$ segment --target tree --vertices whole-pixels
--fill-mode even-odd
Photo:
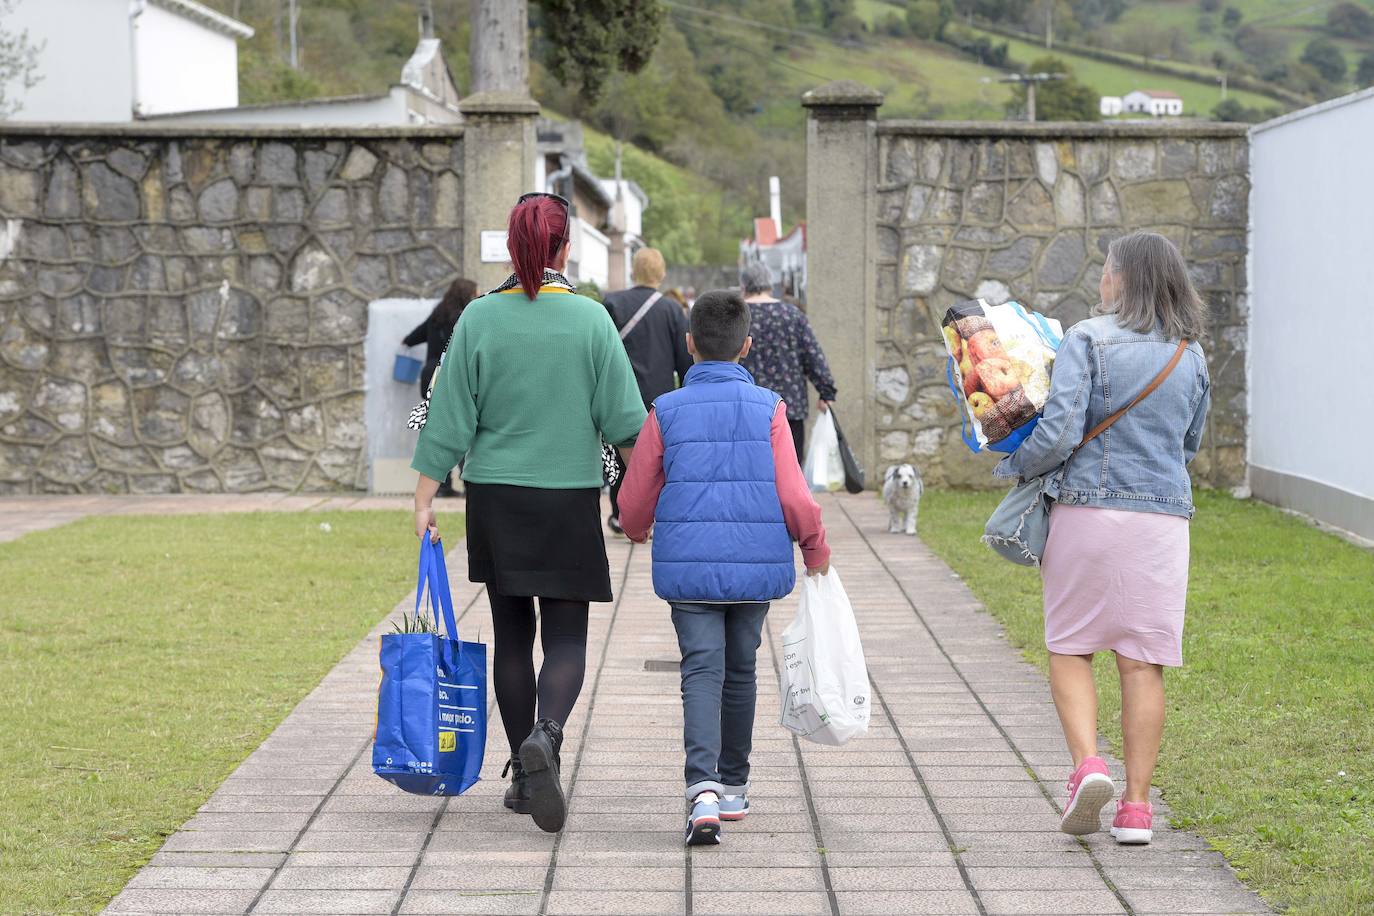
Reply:
[[[927,40],[940,40],[954,12],[953,5],[949,0],[917,0],[908,7],[907,22],[912,33],[918,37]]]
[[[1215,105],[1212,111],[1215,120],[1221,121],[1255,123],[1265,119],[1265,113],[1256,108],[1248,107],[1235,98],[1229,98]]]
[[[1374,52],[1368,52],[1360,59],[1356,73],[1356,81],[1359,86],[1363,87],[1374,85]]]
[[[1213,13],[1221,8],[1221,0],[1200,0],[1200,7],[1203,12],[1208,13]]]
[[[32,88],[43,78],[36,73],[38,63],[37,56],[43,44],[36,45],[29,41],[27,30],[14,34],[0,27],[0,119],[7,118],[19,110],[22,104],[8,96],[8,87],[16,80],[24,90]],[[13,13],[13,0],[0,0],[0,23]]]
[[[1343,54],[1335,44],[1326,38],[1317,38],[1307,44],[1300,60],[1313,67],[1327,82],[1338,83],[1344,80],[1347,72],[1347,64]]]
[[[1030,66],[1028,73],[1062,73],[1065,78],[1038,83],[1036,94],[1036,119],[1042,121],[1095,121],[1100,119],[1100,96],[1095,90],[1077,80],[1073,75],[1072,68],[1059,58],[1047,57],[1035,60]],[[1013,113],[1026,110],[1027,90],[1024,85],[1017,85],[1013,92],[1013,99],[1008,105],[1008,111]]]
[[[1327,17],[1327,29],[1333,36],[1354,39],[1367,38],[1374,35],[1374,14],[1362,6],[1349,2],[1343,2],[1338,4],[1329,11]]]
[[[1259,67],[1271,66],[1276,62],[1280,62],[1287,59],[1288,40],[1281,32],[1263,29],[1247,24],[1236,31],[1234,39],[1235,43],[1250,61]]]
[[[551,73],[564,83],[576,83],[590,100],[598,98],[608,75],[618,70],[634,74],[643,69],[653,55],[665,15],[664,9],[658,0],[534,0],[540,12],[539,23],[545,40],[542,59]]]
[[[1227,6],[1223,13],[1223,24],[1229,28],[1234,28],[1239,25],[1242,19],[1242,12],[1235,7]]]

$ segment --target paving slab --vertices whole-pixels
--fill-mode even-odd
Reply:
[[[215,793],[111,904],[108,913],[688,914],[1038,914],[1270,912],[1200,838],[1168,827],[1168,806],[1158,798],[1156,842],[1148,847],[1120,848],[1103,832],[1078,841],[1057,831],[1068,762],[1046,682],[1005,640],[1002,628],[919,539],[886,534],[886,510],[871,496],[822,496],[836,566],[850,589],[867,651],[874,701],[870,734],[841,749],[806,744],[779,728],[779,636],[796,611],[796,596],[773,605],[759,656],[759,712],[755,728],[753,810],[747,821],[726,824],[721,847],[681,848],[681,713],[676,672],[645,671],[645,661],[677,661],[676,641],[666,608],[653,594],[648,550],[618,539],[607,542],[617,601],[592,607],[586,683],[565,735],[563,780],[572,815],[563,833],[550,836],[502,807],[500,769],[509,753],[492,696],[484,781],[453,800],[407,796],[371,774],[368,753],[375,709],[377,637],[414,597],[406,595]],[[449,565],[467,632],[492,632],[485,593],[465,582],[462,542],[450,552]],[[370,504],[348,499],[287,500],[269,495],[248,505],[254,511],[318,511]],[[98,511],[150,511],[147,505],[84,498],[61,506],[63,518]],[[0,529],[26,508],[0,504]],[[186,511],[189,501],[158,499],[166,511]],[[309,759],[313,777],[299,777],[298,762]]]

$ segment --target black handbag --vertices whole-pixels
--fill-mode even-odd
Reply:
[[[853,495],[863,492],[865,488],[865,474],[864,470],[857,460],[842,430],[832,403],[829,410],[836,432],[844,475],[844,482],[845,490]]]

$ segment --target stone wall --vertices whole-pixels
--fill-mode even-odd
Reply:
[[[386,130],[12,128],[0,133],[0,427],[0,493],[231,491],[356,488],[366,485],[362,347],[370,299],[438,295],[461,270],[464,156],[461,128]]]
[[[955,400],[947,387],[939,322],[949,305],[960,299],[983,297],[994,303],[1012,299],[1059,319],[1066,327],[1087,316],[1098,299],[1097,288],[1108,242],[1129,231],[1146,228],[1166,235],[1180,247],[1211,313],[1211,340],[1206,343],[1213,381],[1213,405],[1203,450],[1193,468],[1199,483],[1228,486],[1244,481],[1246,426],[1245,353],[1248,178],[1248,140],[1243,128],[1221,125],[943,124],[881,121],[876,132],[877,256],[874,386],[877,399],[873,451],[878,467],[911,460],[936,484],[988,485],[993,455],[972,456],[961,440]]]

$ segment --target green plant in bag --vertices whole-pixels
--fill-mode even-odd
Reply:
[[[428,633],[437,634],[438,630],[433,617],[427,613],[411,614],[403,612],[401,621],[393,622],[393,631],[398,634],[419,634]]]

